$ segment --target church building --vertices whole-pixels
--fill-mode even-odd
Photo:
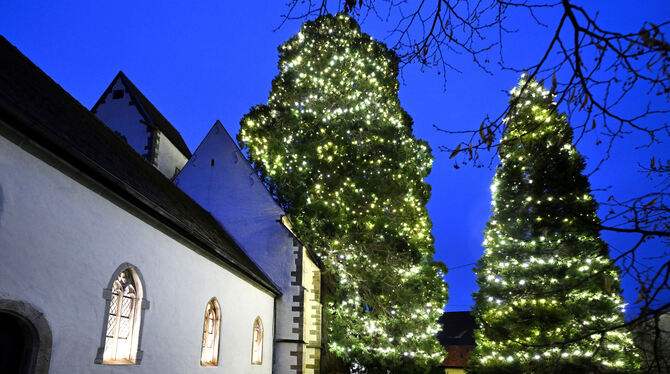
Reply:
[[[0,242],[0,372],[5,373],[279,373],[318,373],[322,346],[321,274],[323,266],[317,255],[292,232],[290,220],[278,206],[222,124],[217,121],[193,154],[177,130],[122,72],[117,75],[90,112],[4,39],[0,37]]]

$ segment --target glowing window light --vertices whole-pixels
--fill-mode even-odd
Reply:
[[[260,317],[257,317],[254,322],[253,328],[252,341],[252,364],[257,365],[262,365],[263,343],[263,328],[262,323]]]
[[[201,366],[217,366],[218,364],[219,343],[220,339],[219,333],[220,329],[220,309],[219,304],[216,298],[212,298],[207,304],[205,312],[202,343],[201,360]]]
[[[141,316],[140,302],[142,289],[138,278],[134,275],[132,269],[128,268],[119,273],[113,283],[110,302],[108,311],[104,350],[102,363],[114,365],[132,364],[136,363],[137,344],[139,332],[139,323]]]

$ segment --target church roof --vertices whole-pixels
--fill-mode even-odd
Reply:
[[[242,250],[212,216],[140,156],[119,136],[111,130],[7,41],[4,37],[0,36],[0,92],[0,121],[5,123],[15,131],[55,155],[130,203],[166,225],[183,237],[207,251],[220,260],[226,263],[275,295],[281,294],[276,286]]]
[[[475,346],[474,330],[478,328],[474,317],[469,311],[456,311],[454,312],[446,312],[437,320],[442,326],[442,330],[438,332],[437,336],[442,346],[448,347],[451,346]]]
[[[126,92],[130,95],[138,110],[147,124],[161,131],[183,155],[190,159],[192,155],[188,147],[178,131],[157,109],[130,80],[122,71],[120,71],[90,111],[95,112],[97,107],[104,102],[104,98],[110,94],[115,82],[120,79],[126,88]]]

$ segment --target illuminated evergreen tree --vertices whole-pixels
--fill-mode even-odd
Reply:
[[[501,161],[492,183],[493,213],[485,231],[485,253],[476,266],[479,291],[475,293],[474,314],[483,328],[476,332],[477,346],[471,361],[475,373],[630,373],[639,370],[639,359],[629,332],[624,329],[612,329],[624,322],[623,309],[625,305],[620,293],[619,272],[608,256],[608,246],[600,237],[596,203],[592,197],[588,180],[582,173],[585,166],[584,160],[572,144],[573,132],[564,115],[557,112],[551,94],[539,83],[522,78],[518,87],[512,90],[512,101],[518,104],[506,118],[507,127],[499,151]]]
[[[447,291],[441,275],[447,271],[444,265],[433,260],[434,248],[431,232],[432,225],[425,206],[430,197],[430,187],[423,180],[429,173],[433,159],[427,143],[412,136],[412,118],[401,108],[398,96],[398,57],[382,44],[361,32],[355,20],[343,14],[325,16],[304,24],[300,32],[280,47],[279,75],[274,79],[267,105],[256,106],[242,120],[238,140],[271,191],[289,214],[298,236],[312,244],[324,261],[332,290],[325,306],[328,330],[328,350],[353,367],[363,367],[369,372],[386,372],[386,367],[397,367],[396,372],[419,372],[439,362],[443,351],[435,337],[438,328],[437,321],[447,300]]]

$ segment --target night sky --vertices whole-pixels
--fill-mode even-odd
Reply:
[[[291,21],[275,32],[285,10],[284,1],[210,1],[172,2],[124,1],[104,2],[82,1],[4,1],[0,7],[0,33],[87,108],[91,108],[117,73],[121,69],[177,129],[193,152],[216,120],[220,120],[233,136],[237,133],[240,119],[252,106],[266,102],[272,79],[277,73],[277,47],[299,30],[301,22]],[[436,240],[436,258],[455,268],[445,277],[451,290],[447,311],[467,310],[472,304],[470,295],[476,288],[472,265],[482,254],[483,230],[489,215],[492,169],[464,167],[454,169],[455,160],[436,150],[440,144],[456,144],[459,139],[435,131],[433,124],[453,130],[477,128],[486,114],[497,116],[506,105],[509,91],[518,81],[518,74],[500,69],[492,62],[493,75],[488,75],[471,63],[471,56],[449,54],[448,61],[463,72],[448,72],[446,82],[434,71],[421,72],[416,65],[405,69],[400,90],[400,101],[415,121],[414,135],[430,142],[436,158],[428,183],[432,186],[433,196],[428,206]],[[591,176],[592,187],[597,190],[613,186],[608,190],[595,192],[597,201],[603,201],[612,194],[622,197],[638,195],[653,187],[638,170],[638,161],[647,164],[652,155],[664,160],[670,158],[670,149],[667,142],[651,149],[635,149],[647,140],[634,134],[616,142],[614,152],[603,168]],[[635,2],[619,0],[584,2],[590,12],[594,3],[601,4],[600,25],[616,30],[636,33],[644,21],[659,22],[670,16],[670,2],[660,0]],[[531,24],[527,15],[517,14],[515,25],[520,31],[507,39],[503,52],[507,63],[531,64],[543,53],[550,38],[551,26],[558,21],[556,14],[548,11],[539,15],[550,26],[548,30]],[[603,156],[603,145],[596,146],[597,133],[581,140],[577,147],[587,160],[588,173]],[[383,42],[389,27],[370,17],[361,30]],[[607,234],[603,237],[615,248],[622,250],[635,238]],[[625,298],[633,303],[638,297],[634,282],[624,280]],[[657,242],[646,246],[645,253],[667,250]],[[644,102],[632,100],[627,104],[636,109]],[[631,304],[629,315],[636,310]]]

